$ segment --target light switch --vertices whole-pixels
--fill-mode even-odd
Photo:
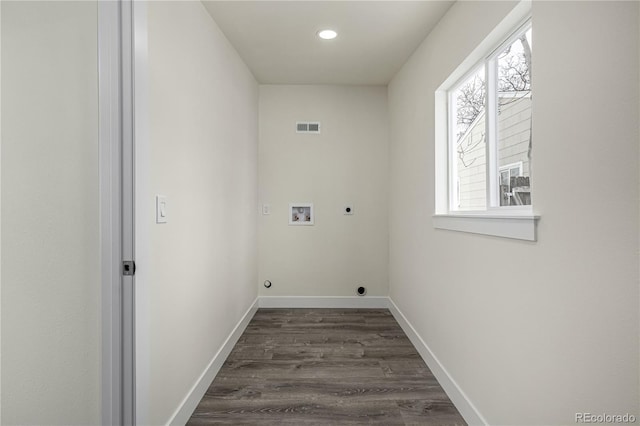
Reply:
[[[160,195],[156,195],[156,223],[160,224],[161,223],[167,223],[167,201],[166,196]]]
[[[270,215],[271,213],[271,209],[269,204],[263,204],[262,207],[262,214],[265,215]]]

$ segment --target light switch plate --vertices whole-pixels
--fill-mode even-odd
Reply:
[[[156,223],[159,224],[163,223],[167,223],[167,200],[166,196],[160,195],[156,195]]]
[[[262,207],[262,214],[265,215],[270,215],[271,213],[271,208],[269,204],[263,204]]]

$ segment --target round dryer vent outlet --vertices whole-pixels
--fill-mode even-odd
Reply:
[[[357,293],[359,296],[363,296],[366,295],[366,288],[361,286],[357,288]]]

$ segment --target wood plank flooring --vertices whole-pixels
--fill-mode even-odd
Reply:
[[[189,420],[188,425],[358,425],[363,424],[394,425],[462,425],[466,424],[389,311],[385,309],[259,309]]]

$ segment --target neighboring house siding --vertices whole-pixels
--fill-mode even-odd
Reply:
[[[485,115],[483,114],[476,119],[458,145],[457,161],[457,165],[459,184],[459,208],[463,210],[473,210],[484,209],[486,205],[486,151],[485,128]]]
[[[458,145],[458,152],[464,151],[463,159],[458,153],[457,165],[459,184],[459,210],[477,210],[486,208],[486,157],[485,134],[485,117],[482,113],[462,139]],[[529,139],[531,122],[531,100],[529,96],[513,100],[501,98],[501,105],[498,124],[498,145],[499,167],[506,165],[522,162],[522,176],[530,176],[530,162],[528,156]]]
[[[499,160],[499,167],[505,165],[523,161],[523,176],[529,176],[529,163],[528,152],[531,124],[531,101],[530,97],[524,97],[512,101],[508,100],[508,104],[502,106],[499,118],[498,126]]]

